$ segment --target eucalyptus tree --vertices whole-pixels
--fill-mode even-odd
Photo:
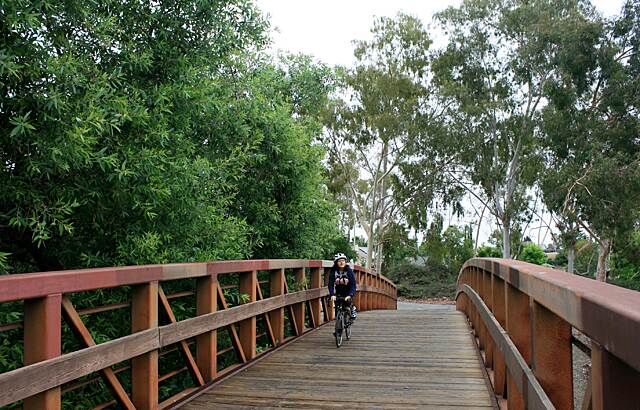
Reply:
[[[391,176],[398,172],[399,167],[411,150],[419,130],[416,119],[425,111],[426,84],[428,75],[428,51],[431,41],[426,30],[418,19],[407,15],[399,14],[395,19],[383,17],[376,20],[372,29],[373,39],[355,42],[356,67],[344,70],[342,78],[343,86],[339,93],[343,97],[335,100],[329,118],[326,135],[326,144],[330,150],[330,166],[339,170],[346,183],[359,225],[364,229],[368,242],[367,267],[372,267],[375,255],[376,269],[380,269],[383,259],[385,236],[399,215],[403,207],[394,200]]]
[[[637,137],[640,133],[640,3],[628,0],[619,17],[598,27],[589,39],[574,37],[574,41],[582,45],[567,56],[563,70],[557,72],[548,85],[547,95],[550,102],[544,112],[546,145],[549,165],[542,182],[549,207],[564,215],[587,232],[599,244],[597,280],[606,281],[607,259],[614,244],[626,241],[640,219],[640,141]]]
[[[458,203],[464,194],[473,196],[495,217],[502,230],[503,257],[512,258],[511,235],[520,216],[529,204],[527,189],[533,185],[541,168],[538,130],[540,109],[544,104],[544,90],[563,57],[563,51],[571,39],[564,37],[568,27],[589,30],[590,13],[588,6],[577,0],[535,1],[524,2],[508,0],[474,0],[464,2],[460,7],[450,7],[435,16],[448,38],[448,44],[436,53],[432,64],[433,82],[447,111],[423,135],[417,154],[420,158],[403,174],[407,185],[419,185],[421,180],[433,182],[425,185],[426,192],[438,191],[445,201]]]

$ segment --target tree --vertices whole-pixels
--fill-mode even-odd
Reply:
[[[334,206],[329,200],[322,175],[324,150],[312,142],[323,129],[318,114],[327,102],[331,81],[329,68],[312,63],[308,57],[291,56],[276,64],[259,53],[266,43],[266,23],[251,1],[237,0],[222,2],[179,0],[170,4],[107,0],[102,2],[7,2],[0,14],[0,158],[4,166],[0,170],[0,269],[8,273],[82,267],[245,258],[257,255],[272,257],[321,257],[337,234]]]
[[[426,260],[442,265],[446,266],[454,273],[459,272],[464,262],[473,257],[474,253],[474,246],[472,236],[472,230],[471,226],[467,226],[462,229],[458,226],[452,225],[443,230],[443,219],[440,214],[436,214],[429,228],[425,234],[424,240],[420,246],[419,251],[421,255],[426,256]]]
[[[445,48],[437,52],[432,63],[433,81],[446,112],[431,121],[436,121],[423,136],[418,153],[421,158],[404,174],[408,185],[420,186],[420,180],[432,180],[427,190],[432,191],[434,185],[444,201],[458,204],[464,193],[480,201],[496,219],[503,232],[503,258],[513,257],[510,234],[519,217],[529,203],[527,188],[533,185],[541,164],[538,140],[539,115],[544,89],[563,55],[565,44],[573,39],[563,37],[568,28],[577,26],[586,31],[590,30],[588,9],[579,1],[549,2],[545,1],[513,2],[505,0],[466,1],[459,7],[450,7],[436,16],[447,34],[449,42]]]
[[[0,173],[0,249],[10,254],[11,271],[43,270],[111,264],[173,261],[246,256],[251,248],[246,224],[225,211],[235,195],[231,182],[241,173],[248,154],[242,147],[238,147],[220,157],[202,146],[214,137],[198,124],[203,117],[217,110],[218,101],[210,97],[220,89],[217,77],[243,49],[264,45],[266,25],[251,2],[240,0],[217,4],[183,0],[170,5],[115,1],[73,3],[50,1],[32,3],[14,2],[3,4],[0,43],[0,91],[2,95],[0,114],[0,156],[3,166]]]
[[[544,113],[545,127],[545,143],[548,155],[549,170],[542,182],[549,208],[566,215],[588,233],[599,245],[597,280],[606,281],[607,261],[614,243],[626,241],[640,217],[637,204],[640,199],[640,144],[637,138],[640,127],[639,111],[640,91],[640,5],[635,2],[627,2],[619,18],[601,26],[567,58],[562,68],[549,82],[546,93],[550,102]]]
[[[424,84],[427,74],[427,51],[431,43],[426,31],[418,19],[400,13],[396,19],[380,18],[374,22],[372,41],[356,41],[356,66],[344,72],[342,94],[348,96],[348,100],[336,100],[328,126],[327,144],[330,148],[329,165],[336,168],[345,179],[357,221],[364,230],[368,241],[368,251],[367,267],[372,269],[375,255],[376,270],[380,270],[383,259],[385,237],[402,208],[393,198],[392,175],[397,172],[417,133],[415,118],[423,111]]]
[[[418,248],[415,238],[410,238],[407,227],[398,223],[393,223],[385,237],[385,247],[384,260],[382,272],[387,272],[395,265],[404,261],[408,258],[417,256]]]
[[[325,154],[324,148],[314,141],[318,139],[322,129],[320,114],[324,109],[333,86],[331,69],[321,64],[316,64],[308,56],[287,56],[276,65],[261,60],[240,71],[231,84],[233,95],[248,95],[253,97],[240,99],[231,103],[232,111],[229,115],[237,126],[210,124],[225,140],[234,138],[243,145],[252,146],[250,160],[242,177],[237,180],[238,191],[235,202],[231,206],[231,212],[246,221],[252,228],[257,245],[252,256],[259,258],[319,258],[324,255],[332,240],[340,236],[335,206],[331,203],[324,179],[324,168],[321,162]]]

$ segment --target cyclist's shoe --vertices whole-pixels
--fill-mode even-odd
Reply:
[[[352,306],[351,309],[351,319],[354,320],[357,318],[357,310],[355,306]]]

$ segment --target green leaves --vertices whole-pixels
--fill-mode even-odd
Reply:
[[[518,258],[520,260],[535,264],[542,265],[547,263],[548,259],[544,252],[544,250],[537,245],[532,243],[527,243],[529,244],[525,244]]]
[[[9,123],[14,126],[10,133],[10,137],[18,137],[25,136],[32,131],[36,129],[33,125],[28,122],[28,119],[31,112],[30,111],[21,116],[15,117],[10,119]]]
[[[323,128],[319,120],[332,85],[331,69],[303,56],[290,56],[279,66],[258,53],[266,43],[266,22],[250,0],[218,2],[183,0],[151,8],[147,3],[110,1],[95,3],[10,3],[0,15],[0,90],[10,98],[3,100],[0,116],[0,159],[5,166],[0,176],[0,251],[11,254],[5,259],[10,271],[29,271],[125,264],[173,262],[244,258],[259,254],[269,257],[320,257],[334,232],[333,209],[324,195],[321,164],[322,150],[312,144]]]

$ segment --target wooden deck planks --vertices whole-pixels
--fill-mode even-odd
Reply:
[[[319,409],[356,408],[412,409],[431,408],[440,410],[461,408],[467,410],[493,408],[493,403],[464,315],[453,310],[429,311],[374,311],[361,313],[353,328],[353,337],[337,350],[332,336],[333,328],[330,324],[266,358],[235,376],[215,386],[182,408],[190,410],[216,409],[279,408]]]

